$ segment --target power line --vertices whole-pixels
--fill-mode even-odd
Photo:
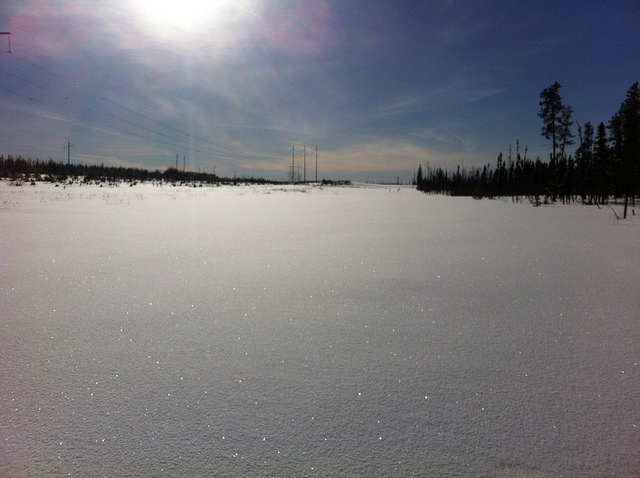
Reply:
[[[19,80],[27,83],[49,92],[53,93],[52,91],[47,88],[39,84],[20,76],[12,73],[4,69],[0,68],[0,72]]]
[[[267,159],[277,159],[277,156],[267,155],[260,155],[227,147],[201,137],[191,134],[167,124],[109,98],[97,94],[83,87],[79,87],[91,95],[124,111],[137,116],[168,130],[174,131],[178,136],[168,134],[156,128],[151,128],[135,121],[131,121],[115,114],[105,112],[104,114],[118,121],[138,129],[160,136],[169,140],[161,139],[116,127],[107,123],[103,123],[106,127],[119,132],[145,139],[161,144],[180,149],[185,148],[193,152],[214,156],[221,155],[230,159],[244,158]],[[50,89],[28,79],[10,72],[4,69],[0,69],[2,73],[6,74],[17,80],[36,87],[51,94],[62,97]],[[16,55],[19,59],[48,74],[63,79],[59,74],[53,72],[26,58],[22,55]],[[0,88],[16,95],[47,106],[44,102],[4,87]],[[190,143],[191,139],[209,145],[213,148],[194,148]],[[69,96],[65,96],[65,100],[71,99]],[[64,116],[69,116],[64,112]]]
[[[33,98],[20,93],[1,86],[0,85],[0,89],[21,97],[26,99],[47,106],[42,102]]]

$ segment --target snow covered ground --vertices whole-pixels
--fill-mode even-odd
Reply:
[[[532,207],[527,204],[424,195],[409,188],[375,187],[253,186],[193,188],[149,185],[109,187],[43,184],[18,187],[0,183],[0,475],[4,477],[73,476],[311,476],[390,476],[637,477],[640,473],[640,220],[617,221],[611,209],[579,206]]]

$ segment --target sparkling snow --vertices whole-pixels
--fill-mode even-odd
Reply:
[[[289,186],[181,187],[145,185],[111,187],[41,184],[16,187],[2,181],[0,189],[0,473],[1,477],[43,476],[396,476],[637,477],[640,473],[640,288],[640,219],[617,220],[610,208],[574,206],[533,207],[527,204],[424,195],[410,188]]]

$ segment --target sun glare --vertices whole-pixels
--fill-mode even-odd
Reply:
[[[217,15],[222,15],[226,7],[230,6],[234,0],[135,0],[134,5],[140,16],[147,22],[153,26],[159,28],[163,28],[187,30],[214,20]]]

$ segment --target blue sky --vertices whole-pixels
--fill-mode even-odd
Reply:
[[[11,53],[7,53],[9,36],[0,36],[0,153],[67,161],[66,141],[72,142],[71,161],[163,169],[186,157],[186,169],[214,171],[219,174],[287,179],[294,144],[296,165],[302,168],[303,146],[307,145],[307,179],[315,179],[315,145],[319,147],[318,178],[376,181],[410,181],[419,164],[449,168],[495,163],[496,156],[519,143],[533,157],[547,158],[550,147],[540,135],[539,93],[558,80],[564,102],[572,106],[577,121],[606,122],[616,112],[632,84],[640,79],[640,1],[419,1],[153,0],[88,1],[6,0],[0,12],[0,31],[10,31]]]

